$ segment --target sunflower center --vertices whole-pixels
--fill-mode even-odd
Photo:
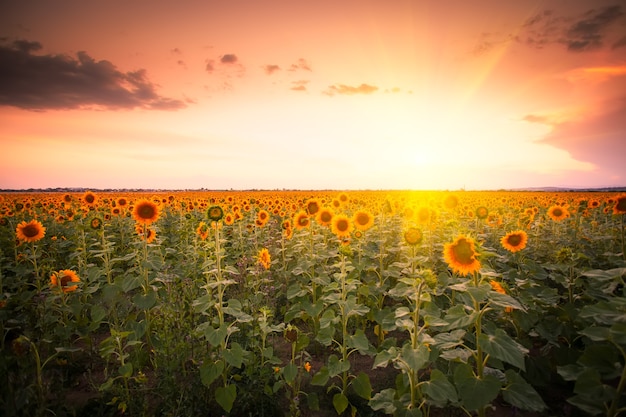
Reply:
[[[144,219],[148,219],[152,218],[155,214],[154,209],[149,205],[143,205],[139,207],[137,212],[139,216],[140,217]]]
[[[522,236],[518,234],[513,234],[508,237],[507,242],[512,246],[517,246],[521,244],[522,240]]]
[[[560,217],[563,213],[561,209],[557,208],[553,210],[553,214],[558,217]]]
[[[461,240],[455,245],[453,249],[454,255],[457,261],[458,262],[464,265],[468,265],[473,263],[475,254],[472,248],[470,243],[466,240]]]
[[[63,275],[60,280],[60,283],[61,287],[66,287],[71,281],[71,277],[68,275]]]
[[[338,231],[343,232],[347,231],[349,229],[349,225],[348,221],[344,220],[345,219],[341,219],[336,223],[336,227]]]
[[[365,213],[361,213],[357,215],[356,219],[356,223],[360,225],[366,225],[369,221],[369,216]]]
[[[326,211],[321,213],[320,218],[322,221],[323,222],[330,222],[332,219],[332,215],[328,212]]]
[[[620,198],[618,199],[615,207],[620,211],[626,211],[626,197],[624,198]]]
[[[22,233],[28,238],[32,238],[38,235],[39,231],[39,228],[35,225],[30,224],[32,225],[27,225],[22,229]]]

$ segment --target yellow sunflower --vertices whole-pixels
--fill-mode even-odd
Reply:
[[[332,233],[336,235],[337,237],[342,238],[349,237],[354,228],[354,226],[349,218],[346,215],[340,214],[333,217],[332,222],[331,229]]]
[[[404,234],[404,238],[407,244],[412,245],[416,245],[420,243],[423,239],[423,234],[421,230],[417,228],[413,227],[410,227]]]
[[[311,199],[307,201],[306,206],[306,210],[309,216],[315,216],[318,212],[320,209],[320,204],[318,200],[316,199]]]
[[[204,222],[200,222],[196,230],[196,233],[201,240],[205,240],[208,238],[209,234],[209,229],[208,225]]]
[[[481,207],[476,208],[475,213],[476,217],[481,220],[487,218],[489,214],[489,212],[487,208],[483,206],[479,206]]]
[[[567,210],[563,207],[556,205],[554,205],[549,208],[547,213],[550,218],[555,221],[560,221],[566,218],[569,214]]]
[[[525,248],[528,240],[528,236],[526,232],[522,230],[518,230],[516,231],[507,233],[504,237],[501,238],[500,242],[503,247],[509,251],[513,253],[517,252]]]
[[[156,232],[152,229],[144,225],[140,224],[139,223],[136,227],[136,232],[140,237],[143,241],[145,239],[147,243],[151,243],[155,240],[156,236]]]
[[[296,229],[300,229],[307,228],[310,226],[310,220],[307,213],[305,211],[301,210],[295,214],[294,219],[294,226]]]
[[[90,191],[86,191],[83,195],[82,199],[85,204],[89,206],[93,206],[97,203],[98,198],[96,194]]]
[[[470,238],[461,235],[451,243],[446,244],[444,247],[444,258],[446,262],[453,271],[465,276],[471,273],[479,271],[481,266],[480,262],[476,258],[478,254],[475,249],[474,241]]]
[[[221,206],[217,205],[215,205],[210,207],[207,211],[207,215],[209,219],[210,220],[216,222],[222,219],[224,215],[224,212]]]
[[[17,225],[16,231],[17,239],[23,242],[36,242],[44,237],[46,228],[37,220],[32,220],[29,222],[23,221]]]
[[[319,224],[324,226],[328,226],[331,224],[334,214],[332,210],[328,208],[323,208],[318,211],[318,212],[316,216],[316,220]]]
[[[80,278],[78,276],[74,271],[70,270],[62,270],[53,273],[50,277],[50,284],[53,289],[56,288],[61,290],[66,293],[75,291],[77,288],[77,283],[80,282]]]
[[[141,200],[135,204],[133,211],[133,217],[137,222],[145,224],[150,224],[154,222],[158,219],[159,215],[159,209],[157,205],[151,201],[147,200]]]
[[[354,214],[352,219],[355,227],[357,230],[364,231],[368,230],[374,223],[374,218],[370,212],[363,210],[357,210]]]
[[[264,249],[261,249],[257,257],[258,263],[267,271],[270,267],[271,261],[271,257],[268,250],[266,248],[262,248]]]

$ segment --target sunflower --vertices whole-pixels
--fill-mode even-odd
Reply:
[[[613,214],[626,214],[626,194],[620,194],[622,195],[618,195],[615,199],[615,204],[613,208]]]
[[[156,236],[156,232],[152,229],[148,227],[141,224],[140,224],[136,226],[136,232],[140,237],[143,241],[145,239],[147,243],[151,243],[155,240]]]
[[[547,213],[550,218],[555,221],[559,221],[565,219],[569,215],[567,211],[567,210],[560,206],[556,205],[549,208]]]
[[[201,240],[205,240],[208,238],[209,234],[209,229],[208,225],[204,222],[200,222],[196,230],[196,234],[200,237]]]
[[[257,213],[257,217],[255,223],[255,224],[260,227],[264,227],[266,225],[270,218],[270,214],[266,210],[262,209]]]
[[[37,220],[32,220],[29,222],[23,221],[17,225],[16,231],[17,239],[23,242],[36,242],[44,237],[46,228]]]
[[[357,230],[364,231],[368,229],[373,225],[374,221],[372,214],[364,210],[359,210],[354,213],[352,220]]]
[[[133,218],[138,222],[146,224],[150,224],[154,222],[158,219],[159,215],[159,209],[157,205],[151,201],[145,199],[136,203],[133,210]]]
[[[207,215],[209,219],[210,220],[215,222],[219,221],[223,218],[224,214],[224,212],[221,206],[217,205],[212,205],[207,211]]]
[[[101,228],[102,226],[102,221],[100,218],[96,217],[94,217],[90,222],[90,227],[95,230],[97,230]]]
[[[231,213],[227,213],[224,217],[224,223],[227,225],[231,225],[234,223],[235,219],[235,215]]]
[[[88,192],[85,192],[82,198],[82,199],[86,205],[90,206],[94,206],[97,202],[98,198],[96,194],[90,191],[86,191]]]
[[[487,218],[489,214],[489,212],[487,208],[483,206],[479,206],[475,211],[476,218],[482,220]]]
[[[293,222],[296,229],[300,229],[307,228],[310,226],[310,220],[307,213],[305,211],[301,210],[295,214],[294,218],[294,222]]]
[[[320,225],[324,226],[328,226],[331,224],[334,214],[334,213],[331,209],[327,208],[323,208],[318,211],[318,212],[316,216],[316,220]]]
[[[77,289],[77,283],[80,282],[80,278],[78,276],[74,271],[70,270],[62,270],[53,273],[50,277],[50,284],[52,288],[56,288],[60,289],[65,293],[72,292]]]
[[[331,229],[332,233],[336,235],[337,237],[342,238],[349,237],[351,233],[354,228],[354,226],[349,218],[342,214],[340,214],[333,217],[332,222]]]
[[[416,245],[420,243],[423,239],[423,234],[421,230],[417,228],[413,227],[410,227],[404,234],[404,238],[406,242],[410,245]]]
[[[117,206],[124,207],[128,205],[128,201],[127,198],[123,197],[118,197],[116,201]]]
[[[266,248],[264,248],[259,251],[257,258],[259,264],[266,270],[270,269],[271,259],[269,252]]]
[[[444,203],[445,208],[449,209],[453,209],[457,207],[458,203],[458,198],[457,196],[452,194],[453,195],[449,195],[445,198]]]
[[[528,236],[526,232],[522,230],[517,230],[519,231],[510,232],[505,235],[500,241],[502,246],[509,251],[513,253],[521,250],[525,248],[528,240]]]
[[[480,263],[476,258],[478,254],[475,249],[475,245],[473,240],[464,236],[459,236],[454,242],[444,245],[444,258],[446,262],[453,271],[458,273],[463,276],[478,271],[482,265]]]
[[[306,212],[307,212],[309,216],[315,216],[318,212],[320,209],[320,204],[318,200],[316,199],[311,199],[307,201],[306,206]]]

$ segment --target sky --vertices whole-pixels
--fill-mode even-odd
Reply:
[[[226,189],[380,189],[483,190],[530,187],[599,187],[626,186],[626,3],[622,0],[437,0],[318,0],[314,2],[294,0],[192,0],[22,1],[0,0],[0,189],[75,187],[91,188]]]

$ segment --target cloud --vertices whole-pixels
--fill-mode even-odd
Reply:
[[[212,73],[215,69],[215,61],[210,59],[206,61],[206,64],[205,69],[208,73]]]
[[[621,5],[614,5],[599,9],[592,9],[576,17],[557,16],[552,10],[546,10],[528,19],[523,27],[523,32],[518,38],[529,45],[538,48],[542,48],[547,45],[554,44],[563,44],[569,52],[580,52],[601,49],[610,36],[609,29],[624,16]],[[623,38],[613,41],[613,48],[621,46],[621,42],[626,42]]]
[[[577,160],[593,163],[598,169],[610,176],[618,176],[626,182],[626,167],[624,163],[624,155],[626,155],[626,141],[624,135],[626,131],[626,94],[624,96],[602,102],[595,106],[596,111],[589,111],[580,116],[556,123],[549,123],[549,116],[544,119],[540,116],[527,116],[526,120],[549,124],[553,126],[551,132],[541,139],[540,143],[545,143],[567,151]]]
[[[42,47],[41,43],[18,39],[11,44],[0,44],[0,104],[30,110],[98,108],[119,109],[140,108],[158,110],[174,110],[186,107],[185,101],[160,96],[156,91],[156,85],[147,80],[147,72],[143,69],[124,73],[118,70],[114,64],[105,60],[96,61],[85,52],[77,52],[76,58],[66,55],[35,55]]]
[[[269,64],[262,67],[267,75],[270,75],[274,73],[275,72],[280,70],[280,66],[273,64]]]
[[[334,96],[336,94],[346,95],[365,94],[371,94],[377,91],[378,87],[366,84],[362,84],[357,87],[350,86],[342,84],[328,86],[330,87],[322,93],[330,96]]]
[[[290,90],[297,91],[307,91],[306,85],[310,82],[307,80],[300,80],[298,81],[293,81],[292,83],[292,87],[290,87]]]
[[[220,57],[220,62],[223,64],[234,64],[238,62],[238,59],[236,55],[234,54],[226,54]]]
[[[311,66],[309,62],[302,58],[299,58],[297,62],[293,64],[289,67],[288,71],[296,71],[301,70],[312,71]]]

